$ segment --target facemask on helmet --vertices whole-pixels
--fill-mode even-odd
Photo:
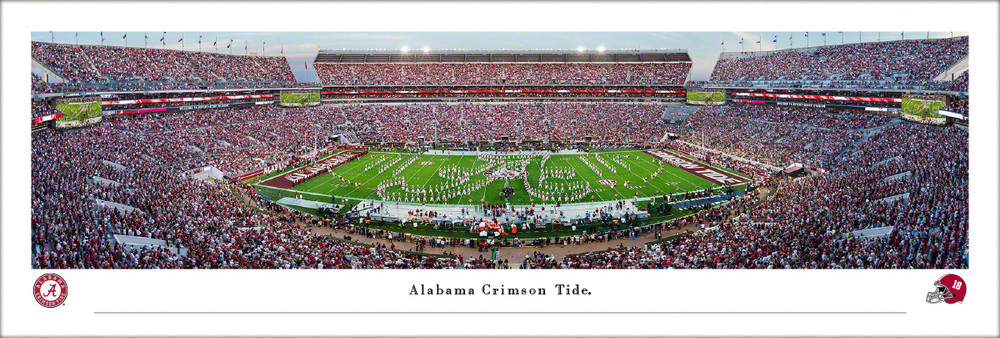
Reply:
[[[950,298],[954,296],[947,287],[943,286],[939,281],[935,281],[936,291],[928,292],[927,294],[926,301],[933,304],[944,301],[945,299]]]

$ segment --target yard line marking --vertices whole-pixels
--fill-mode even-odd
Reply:
[[[612,187],[619,196],[624,196],[621,192],[621,191],[616,188],[617,184],[616,185]],[[597,176],[597,180],[599,180],[603,178],[603,176],[602,176],[597,173],[593,173],[593,175]],[[582,162],[585,167],[586,165],[580,158],[576,158],[581,164]],[[599,168],[597,169],[602,171],[607,168],[603,168],[597,167]],[[611,199],[614,200],[619,200],[617,199]],[[596,179],[595,182],[596,184]]]
[[[372,188],[372,192],[366,195],[359,197],[352,195],[362,187],[364,187],[372,180],[380,177],[386,173],[383,172],[382,174],[370,175],[368,179],[364,182],[362,182],[360,187],[352,185],[353,189],[343,194],[343,196],[338,196],[340,197],[366,198],[375,192]],[[352,179],[365,174],[361,172],[349,179]],[[393,166],[399,165],[406,160],[402,159]],[[396,156],[404,156],[404,153],[397,153]],[[392,168],[391,166],[387,171]],[[407,159],[410,157],[406,157]],[[368,153],[371,154],[371,152]]]
[[[413,155],[414,156],[403,157],[405,155],[399,152],[398,155],[402,157],[397,163],[392,166],[388,168],[382,173],[374,175],[361,185],[363,187],[369,182],[373,179],[381,177],[387,173],[390,175],[388,178],[383,180],[383,182],[388,179],[392,179],[391,174],[393,173],[388,171],[396,166],[400,166],[404,163],[407,162],[410,158],[420,156],[419,154]],[[376,194],[375,189],[371,189],[372,191],[368,193],[368,194],[360,198],[371,199],[369,198],[372,194]],[[380,198],[379,198],[381,200],[385,200]],[[355,191],[351,191],[352,193]]]
[[[660,189],[661,186],[656,185],[655,183],[665,181],[662,177],[658,176],[656,177],[652,177],[645,183],[660,192],[665,192],[667,189]],[[658,167],[660,164],[646,160],[641,159],[643,156],[639,155],[640,159],[636,160],[640,163],[651,164],[654,166]],[[651,171],[642,166],[643,170],[646,170],[649,175],[656,171]],[[648,155],[641,152],[636,152],[637,154]],[[660,195],[657,193],[646,197]],[[638,178],[641,179],[646,176],[644,176]],[[671,186],[667,185],[668,189]],[[649,158],[653,158],[650,155]],[[678,187],[673,187],[676,189]]]

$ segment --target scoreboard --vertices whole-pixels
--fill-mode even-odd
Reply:
[[[279,105],[285,107],[299,107],[316,106],[320,105],[320,90],[290,90],[281,92]]]
[[[102,118],[102,107],[100,96],[91,96],[93,97],[59,98],[54,100],[53,105],[57,111],[64,115],[54,120],[55,127],[60,129],[67,128],[76,128],[95,124],[101,122]]]
[[[723,89],[688,88],[686,91],[687,104],[692,105],[724,105],[726,100],[725,90]]]
[[[940,114],[940,110],[946,106],[946,100],[945,96],[941,95],[904,94],[901,104],[901,118],[911,121],[928,124],[942,125],[947,123],[947,117]]]

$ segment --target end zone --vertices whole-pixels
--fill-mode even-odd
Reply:
[[[272,178],[259,183],[261,185],[285,189],[289,189],[299,184],[307,181],[321,174],[328,172],[337,167],[368,153],[368,150],[360,151],[355,151],[347,150],[320,160],[315,163]]]
[[[676,155],[670,151],[662,150],[645,150],[643,152],[658,159],[666,161],[672,165],[694,175],[714,183],[721,185],[729,185],[749,182],[749,179],[729,173],[724,171],[716,170],[712,167],[708,165]]]

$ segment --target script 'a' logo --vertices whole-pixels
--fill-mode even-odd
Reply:
[[[67,297],[68,291],[68,287],[66,281],[60,276],[56,274],[44,274],[35,281],[33,288],[33,295],[37,302],[44,307],[52,308],[63,304]]]

